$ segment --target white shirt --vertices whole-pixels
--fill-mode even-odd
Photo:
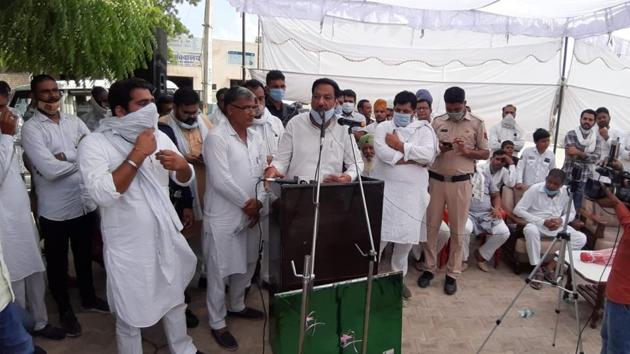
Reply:
[[[209,167],[206,182],[206,190],[204,212],[204,231],[213,239],[216,250],[208,250],[216,253],[217,261],[221,278],[233,274],[242,274],[246,272],[248,261],[255,261],[258,242],[258,228],[248,228],[249,220],[241,209],[249,199],[257,197],[259,201],[264,202],[263,183],[258,183],[266,163],[266,156],[263,151],[263,143],[259,135],[249,128],[247,132],[247,143],[243,142],[230,123],[227,121],[210,131],[204,144],[203,153],[205,161]]]
[[[417,244],[420,240],[422,223],[430,198],[428,191],[428,167],[434,160],[438,151],[438,142],[432,127],[427,121],[414,121],[405,127],[396,127],[393,121],[387,121],[378,125],[374,138],[375,164],[372,176],[385,181],[381,237],[381,241],[411,244]],[[403,153],[388,146],[385,141],[386,134],[394,132],[404,144]],[[419,164],[396,164],[400,161],[414,161]]]
[[[147,204],[147,200],[137,178],[133,179],[127,190],[123,194],[117,193],[112,174],[127,158],[101,133],[92,133],[81,142],[79,150],[79,162],[81,174],[86,182],[86,188],[91,198],[98,204],[101,217],[101,228],[104,246],[103,253],[107,276],[107,295],[110,306],[125,322],[135,327],[147,327],[156,323],[171,309],[184,301],[183,292],[194,274],[197,260],[184,237],[179,233],[172,240],[173,257],[169,263],[176,275],[170,284],[160,269],[156,218]],[[192,176],[189,181],[183,182],[177,180],[175,172],[166,170],[151,154],[143,161],[142,168],[148,167],[154,174],[164,194],[168,196],[169,177],[181,186],[188,186],[194,179],[194,169],[190,166]],[[176,147],[169,137],[156,129],[157,150],[171,150],[179,153]],[[168,203],[163,208],[173,208],[172,204]]]
[[[544,182],[550,171],[555,168],[555,155],[549,148],[541,154],[538,151],[537,147],[529,147],[524,149],[519,160],[516,171],[516,184],[523,184],[530,186],[537,183]]]
[[[36,187],[38,199],[38,215],[54,221],[60,221],[73,219],[93,211],[96,207],[87,197],[84,192],[81,176],[78,170],[77,159],[77,147],[81,139],[90,133],[87,127],[79,118],[60,112],[60,120],[58,125],[39,111],[35,111],[35,115],[23,124],[21,143],[33,167],[33,179]],[[62,152],[68,161],[59,161],[54,155]]]
[[[209,119],[213,126],[216,126],[227,120],[227,118],[223,112],[217,107],[217,110],[210,115]]]
[[[249,129],[257,132],[261,138],[263,143],[263,151],[265,156],[273,155],[276,153],[280,139],[285,129],[281,120],[270,113],[265,106],[264,112],[262,117],[254,120],[254,123]]]
[[[4,310],[6,306],[10,303],[14,301],[14,295],[11,286],[11,279],[9,275],[7,267],[3,259],[3,251],[0,243],[0,311]],[[0,233],[3,232],[0,228]]]
[[[488,175],[491,175],[493,183],[500,192],[502,186],[506,186],[510,188],[514,187],[516,183],[516,169],[514,164],[510,165],[506,168],[502,167],[497,171],[493,174],[490,168],[490,161],[481,166],[481,168],[488,171]]]
[[[566,186],[562,186],[559,194],[552,198],[547,195],[544,190],[546,182],[541,182],[530,187],[524,194],[514,209],[514,213],[528,222],[536,225],[542,234],[549,236],[554,236],[563,228],[561,227],[553,231],[544,226],[545,220],[552,218],[562,218],[564,224],[565,218],[565,213],[568,203],[573,203],[567,192]],[[575,215],[575,209],[572,205],[569,217],[569,221],[573,219]]]
[[[289,121],[280,140],[278,150],[272,164],[278,171],[282,173],[289,179],[299,176],[310,180],[315,179],[315,175],[318,161],[320,141],[320,128],[312,124],[309,116],[310,112],[305,112],[294,117]],[[357,176],[356,165],[362,172],[363,166],[362,158],[354,137],[348,134],[347,127],[341,126],[334,119],[326,129],[322,154],[321,171],[322,180],[329,174],[339,175],[343,173],[350,175],[353,181]],[[355,165],[354,155],[358,163]],[[345,165],[346,171],[342,172]]]
[[[364,131],[368,134],[375,134],[377,126],[381,123],[374,121],[365,127],[358,130],[360,131]],[[381,122],[382,123],[388,121],[386,120],[385,120]]]
[[[609,138],[606,141],[599,133],[599,128],[598,131],[598,135],[601,141],[600,148],[600,161],[606,160],[610,153],[611,144],[619,138],[620,147],[624,145],[624,133],[616,128],[608,128],[608,134]],[[594,127],[597,128],[597,126]]]
[[[501,149],[501,145],[503,141],[509,140],[514,143],[514,151],[513,156],[516,156],[519,151],[523,149],[524,145],[524,136],[523,131],[517,123],[514,128],[510,128],[504,127],[502,123],[500,122],[495,125],[491,127],[488,133],[489,135],[488,143],[491,151],[495,151]]]
[[[0,137],[0,224],[3,230],[0,234],[0,240],[5,251],[5,259],[12,281],[19,281],[36,272],[41,272],[45,270],[38,245],[39,237],[32,218],[29,198],[23,181],[20,174],[20,169],[17,152],[14,148],[14,140],[12,136],[3,134]]]

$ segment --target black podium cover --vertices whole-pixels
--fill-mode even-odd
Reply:
[[[315,264],[315,284],[320,285],[367,276],[368,266],[368,259],[362,256],[356,248],[355,243],[366,253],[371,249],[365,219],[359,184],[354,182],[346,184],[322,184],[320,198],[320,219]],[[310,254],[312,239],[314,214],[315,184],[279,183],[272,183],[271,189],[279,198],[273,202],[269,226],[270,283],[273,292],[280,292],[302,288],[301,278],[294,277],[290,261],[295,261],[297,272],[303,273],[304,256]],[[379,180],[364,178],[363,182],[375,247],[378,253],[381,228],[384,182]],[[373,270],[376,274],[377,264]]]

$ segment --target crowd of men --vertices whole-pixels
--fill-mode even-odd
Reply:
[[[446,114],[432,116],[433,96],[425,89],[397,92],[391,104],[385,99],[359,101],[353,89],[342,90],[335,81],[324,77],[312,83],[310,110],[303,112],[285,101],[286,81],[281,71],[269,71],[265,83],[250,79],[241,86],[217,90],[218,111],[206,119],[201,113],[198,93],[187,87],[155,99],[151,84],[138,78],[116,81],[109,89],[93,88],[89,114],[79,119],[60,110],[62,95],[53,77],[41,74],[31,79],[32,115],[18,131],[18,117],[7,107],[11,89],[0,84],[0,219],[3,225],[0,235],[0,352],[33,353],[32,335],[55,339],[81,335],[82,329],[69,299],[68,246],[71,246],[82,311],[112,312],[115,316],[117,346],[120,353],[142,353],[141,329],[162,321],[171,353],[199,353],[186,329],[199,323],[187,306],[186,289],[197,272],[207,292],[206,301],[211,334],[221,347],[235,351],[239,344],[227,326],[226,316],[260,320],[264,312],[246,305],[245,298],[262,252],[259,278],[268,279],[268,255],[260,247],[259,229],[266,240],[271,195],[260,178],[289,178],[320,175],[323,183],[351,183],[360,174],[385,181],[380,252],[392,243],[391,269],[407,274],[410,252],[422,259],[418,287],[429,288],[437,272],[439,252],[448,244],[448,261],[443,286],[445,294],[455,295],[459,278],[468,265],[470,238],[483,236],[483,244],[471,254],[479,270],[491,272],[490,260],[511,235],[510,225],[515,218],[524,220],[524,234],[531,266],[544,262],[536,279],[549,278],[555,266],[552,261],[541,259],[541,238],[554,237],[565,225],[566,204],[574,203],[569,214],[572,250],[582,249],[587,241],[579,218],[586,179],[593,176],[595,165],[607,156],[608,148],[623,134],[610,128],[610,114],[606,108],[582,111],[580,125],[565,136],[566,158],[562,169],[556,168],[548,131],[538,128],[533,134],[534,147],[524,148],[526,137],[516,120],[517,108],[510,103],[502,108],[502,121],[487,131],[483,120],[471,113],[462,87],[449,87],[443,94]],[[34,183],[36,224],[31,215],[31,204],[21,176],[15,141],[19,140]],[[97,297],[91,270],[94,259],[107,269],[107,301]],[[58,311],[60,328],[48,323],[45,301],[46,279]],[[363,127],[354,127],[352,140],[338,118],[363,122]],[[574,181],[576,166],[582,172],[572,201],[565,185]],[[318,160],[322,129],[324,134],[321,167]],[[39,249],[40,233],[44,241],[45,264]],[[406,300],[413,294],[405,285],[401,292]],[[510,198],[519,202],[514,205],[503,201]]]

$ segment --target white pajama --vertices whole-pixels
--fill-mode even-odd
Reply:
[[[175,354],[194,354],[198,351],[193,344],[192,339],[187,333],[185,315],[186,303],[181,303],[170,310],[163,316],[161,320],[167,340],[170,353]],[[142,345],[141,328],[135,327],[128,324],[117,315],[116,326],[116,336],[118,351],[121,354],[143,354]]]
[[[510,231],[504,221],[502,221],[492,228],[492,234],[487,234],[485,243],[479,248],[480,255],[487,261],[491,259],[496,251],[506,242],[510,235]],[[470,241],[470,236],[473,232],[473,221],[469,218],[466,224],[466,231],[463,249],[463,260],[467,261],[469,257]]]
[[[393,252],[391,258],[391,267],[393,271],[402,271],[403,277],[406,276],[408,269],[408,259],[409,253],[414,245],[412,244],[394,243]],[[379,260],[382,255],[382,252],[389,242],[381,242],[380,245]]]
[[[526,240],[526,245],[530,264],[535,266],[541,261],[541,237],[544,237],[548,239],[554,238],[556,236],[548,236],[540,232],[539,228],[535,225],[530,223],[526,225],[523,232]],[[570,226],[568,226],[567,231],[570,235],[570,246],[571,250],[579,250],[583,248],[586,243],[587,239],[585,234],[574,229]]]
[[[15,296],[15,301],[32,316],[35,324],[34,326],[34,330],[42,330],[48,323],[47,310],[45,300],[46,287],[45,285],[44,272],[36,272],[20,280],[11,283]]]

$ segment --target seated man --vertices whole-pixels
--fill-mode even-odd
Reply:
[[[510,188],[514,187],[516,183],[516,170],[513,159],[509,153],[501,149],[493,151],[491,159],[487,163],[481,167],[481,171],[485,174],[486,170],[489,174],[490,178],[498,191],[499,193],[504,185]]]
[[[466,225],[466,236],[464,240],[463,251],[463,262],[467,261],[469,254],[470,234],[479,235],[483,233],[487,234],[485,243],[478,249],[474,253],[479,269],[485,272],[490,272],[490,267],[487,262],[491,259],[496,251],[502,244],[506,242],[510,234],[508,227],[502,219],[502,212],[500,190],[494,182],[491,167],[482,169],[479,175],[474,179],[480,186],[473,185],[473,195],[470,206],[468,219]],[[503,150],[498,150],[493,153],[492,164],[495,160],[502,161],[502,158],[496,157],[504,155]]]
[[[514,148],[515,150],[515,144],[511,140],[507,140],[502,142],[501,146],[501,150],[502,150],[511,157],[514,164],[515,165],[519,164],[518,163],[519,158],[518,156],[518,152],[515,153]]]
[[[561,169],[552,169],[544,182],[535,184],[528,189],[514,209],[514,214],[528,222],[524,229],[527,250],[530,264],[534,266],[540,262],[541,248],[541,237],[553,238],[563,229],[566,218],[566,209],[571,200],[566,187],[562,185],[566,175]],[[571,250],[580,250],[586,244],[586,235],[567,225],[567,231],[570,235]],[[541,280],[552,275],[554,264],[546,262],[533,279]],[[542,289],[542,285],[536,281],[529,284],[536,290]],[[571,204],[569,220],[573,220],[575,211]]]

